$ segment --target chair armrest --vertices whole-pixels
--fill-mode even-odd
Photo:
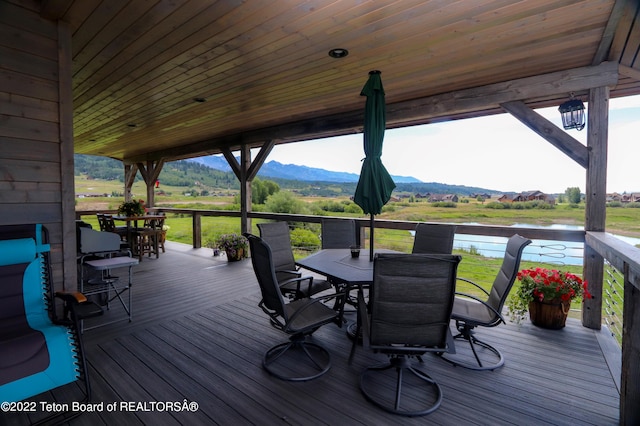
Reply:
[[[462,277],[458,277],[455,279],[466,282],[473,285],[474,286],[483,292],[488,296],[489,296],[489,293],[482,287],[476,283],[468,279]]]
[[[68,324],[70,321],[75,322],[79,320],[95,317],[103,314],[104,312],[102,308],[97,304],[87,299],[85,295],[79,292],[74,292],[56,291],[55,297],[62,299],[64,306],[64,313],[61,321],[56,318],[55,322],[62,324]],[[69,314],[71,314],[71,321],[69,318]]]
[[[302,282],[306,280],[309,280],[308,289],[308,295],[311,295],[311,291],[313,282],[313,276],[300,276],[298,277],[289,279],[279,283],[279,287],[290,283],[296,282],[297,284],[296,289],[296,293],[298,297],[302,295],[301,290],[300,290]]]
[[[87,299],[85,295],[79,292],[70,292],[56,291],[55,296],[61,299],[66,302],[77,303],[82,303],[87,301]]]
[[[298,269],[293,270],[289,269],[275,269],[275,272],[278,273],[287,273],[295,275],[301,276],[301,274]]]
[[[501,323],[506,323],[502,314],[489,305],[484,301],[475,296],[469,294],[457,292],[455,292],[455,296],[460,296],[474,300],[480,303],[490,310],[501,319],[499,320],[503,322]]]

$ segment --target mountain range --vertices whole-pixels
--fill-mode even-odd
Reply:
[[[338,182],[342,183],[351,182],[357,182],[359,178],[359,174],[343,172],[330,171],[323,169],[291,164],[285,164],[275,161],[270,161],[263,164],[258,173],[260,177],[274,178],[315,182]],[[213,169],[224,171],[231,171],[231,168],[224,157],[215,155],[208,156],[190,159],[188,161],[197,162]],[[413,177],[391,175],[395,183],[421,183],[421,181]]]

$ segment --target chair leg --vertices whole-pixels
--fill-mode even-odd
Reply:
[[[307,342],[304,336],[293,335],[288,342],[279,344],[269,349],[264,355],[262,365],[270,374],[280,379],[290,381],[308,381],[319,377],[326,373],[331,368],[330,354],[325,348],[315,343]],[[297,370],[304,370],[305,372],[301,374],[297,372],[293,373],[289,371],[292,367]],[[283,362],[276,362],[283,357]],[[291,357],[292,361],[288,362]]]
[[[367,368],[362,373],[360,379],[360,389],[364,397],[370,402],[388,412],[410,417],[426,415],[438,409],[442,401],[442,392],[439,384],[426,373],[415,367],[413,367],[411,361],[406,357],[393,357],[389,362]],[[410,401],[403,405],[402,395],[403,385],[405,382],[405,371],[410,372],[415,376],[426,383],[432,390],[434,395],[433,402],[418,405],[414,402]],[[395,369],[396,373],[395,388],[394,395],[382,395],[381,390],[386,388],[377,381],[372,387],[368,387],[367,379],[375,373],[391,369]]]
[[[444,353],[440,354],[441,358],[453,365],[473,370],[480,371],[488,370],[492,371],[503,366],[505,361],[503,356],[499,350],[487,343],[476,338],[472,327],[465,325],[458,326],[459,333],[453,338],[456,340],[463,340],[468,341],[475,363]],[[482,358],[478,352],[477,345],[485,349],[489,352],[492,359],[487,360]]]

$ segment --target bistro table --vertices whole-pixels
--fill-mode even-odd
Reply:
[[[132,249],[135,247],[134,235],[133,231],[137,229],[139,220],[146,221],[144,220],[163,219],[167,218],[164,215],[146,214],[145,215],[131,216],[120,216],[122,215],[112,216],[114,220],[122,221],[126,222],[127,232],[127,241]]]

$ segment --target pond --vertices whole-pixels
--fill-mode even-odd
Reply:
[[[525,248],[522,259],[526,260],[556,264],[560,266],[565,265],[583,265],[583,258],[584,244],[580,243],[549,240],[532,240],[531,244]],[[464,234],[457,234],[454,240],[454,248],[472,251],[487,257],[503,258],[507,238]],[[568,230],[583,230],[582,226],[555,224],[547,226],[519,223],[511,226],[515,228],[534,228]],[[634,246],[640,243],[640,239],[611,234],[623,241]],[[479,225],[476,223],[465,223],[465,225]]]

